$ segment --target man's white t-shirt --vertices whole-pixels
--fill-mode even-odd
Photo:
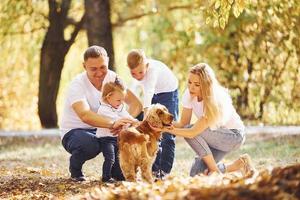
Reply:
[[[242,121],[233,106],[234,105],[228,105],[228,107],[227,112],[231,112],[229,113],[227,113],[228,119],[225,120],[224,124],[218,125],[215,127],[211,127],[212,129],[219,128],[236,129],[240,130],[244,130],[244,125]],[[199,102],[196,97],[191,97],[190,93],[189,93],[188,89],[186,89],[182,97],[182,104],[184,108],[192,109],[193,113],[195,114],[198,119],[202,118],[204,114],[203,107],[203,101],[201,101]]]
[[[157,60],[151,59],[147,59],[147,60],[149,64],[145,75],[143,79],[139,81],[138,81],[141,85],[143,89],[144,98],[143,105],[144,108],[149,107],[154,94],[156,94],[175,91],[178,87],[178,80],[171,70],[163,63]]]
[[[127,112],[126,107],[124,104],[121,104],[117,109],[112,107],[112,106],[103,102],[101,102],[100,106],[97,113],[102,115],[113,120],[114,121],[123,118],[128,118],[135,119]],[[106,128],[97,128],[96,135],[98,137],[105,137],[109,136],[112,137],[116,137],[117,135],[114,136],[110,131],[110,129]]]
[[[90,129],[95,128],[90,125],[83,122],[82,121],[75,112],[72,107],[73,104],[80,101],[84,101],[86,103],[90,106],[90,110],[97,113],[98,109],[100,105],[99,101],[102,93],[92,85],[88,78],[86,71],[84,71],[76,76],[69,85],[65,100],[63,111],[60,123],[60,127],[61,137],[62,137],[69,131],[77,128]],[[102,87],[109,82],[114,82],[117,76],[115,72],[108,70],[107,74],[103,80]]]

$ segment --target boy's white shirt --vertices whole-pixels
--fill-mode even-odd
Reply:
[[[101,103],[100,105],[97,113],[101,115],[109,118],[113,120],[114,121],[123,118],[129,118],[134,119],[128,112],[126,109],[126,106],[123,104],[120,105],[117,109],[108,104],[101,101]],[[97,128],[96,135],[98,137],[105,137],[109,136],[111,137],[115,137],[118,135],[113,135],[110,130],[109,128]]]
[[[96,89],[89,80],[86,71],[84,71],[76,76],[71,82],[69,86],[66,94],[64,106],[62,116],[59,124],[60,128],[61,138],[69,131],[77,128],[90,129],[95,128],[81,121],[81,120],[75,112],[72,107],[73,104],[77,102],[82,101],[86,102],[90,107],[91,111],[97,113],[98,109],[100,105],[99,100],[101,98],[102,92]],[[103,80],[102,87],[109,82],[114,82],[117,76],[115,72],[108,70],[107,74]]]
[[[154,94],[156,94],[175,91],[178,87],[178,80],[171,70],[163,63],[157,60],[151,59],[147,59],[147,60],[149,64],[145,75],[143,79],[139,81],[138,82],[142,85],[144,98],[143,103],[143,107],[146,108],[150,106]]]
[[[244,125],[242,121],[233,106],[234,105],[228,105],[230,109],[227,110],[232,113],[228,113],[228,119],[226,119],[224,124],[220,124],[213,126],[215,127],[209,127],[213,130],[217,128],[221,128],[221,127],[229,129],[233,129],[244,130]],[[193,113],[195,114],[198,119],[202,118],[204,114],[203,107],[203,101],[201,101],[199,102],[196,97],[192,98],[188,90],[189,89],[186,89],[182,97],[182,104],[184,108],[192,109]]]

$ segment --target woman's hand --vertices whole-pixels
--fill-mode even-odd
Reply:
[[[169,126],[166,126],[161,128],[153,126],[150,124],[149,125],[151,128],[152,129],[155,131],[160,132],[168,132],[174,129],[174,126],[173,125]]]

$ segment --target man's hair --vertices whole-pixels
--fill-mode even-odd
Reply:
[[[90,58],[97,58],[101,56],[103,57],[107,57],[107,53],[105,49],[103,47],[95,45],[88,47],[86,51],[84,53],[84,61],[87,61],[89,57]]]
[[[141,49],[134,49],[130,51],[127,57],[127,63],[129,68],[132,69],[136,68],[139,65],[145,62],[146,58],[144,51]]]
[[[102,96],[103,99],[105,99],[110,96],[113,92],[117,91],[124,94],[126,93],[125,88],[124,86],[118,78],[116,78],[115,82],[110,82],[106,83],[103,87]]]

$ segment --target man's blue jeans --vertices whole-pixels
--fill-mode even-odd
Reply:
[[[101,140],[95,136],[96,132],[96,129],[82,129],[73,129],[68,132],[64,136],[62,140],[62,144],[66,151],[71,154],[70,161],[69,169],[72,177],[78,177],[83,176],[82,171],[82,167],[85,162],[97,156],[102,150]],[[118,180],[124,180],[121,170],[119,166],[119,162],[115,162],[112,168],[112,177]]]

